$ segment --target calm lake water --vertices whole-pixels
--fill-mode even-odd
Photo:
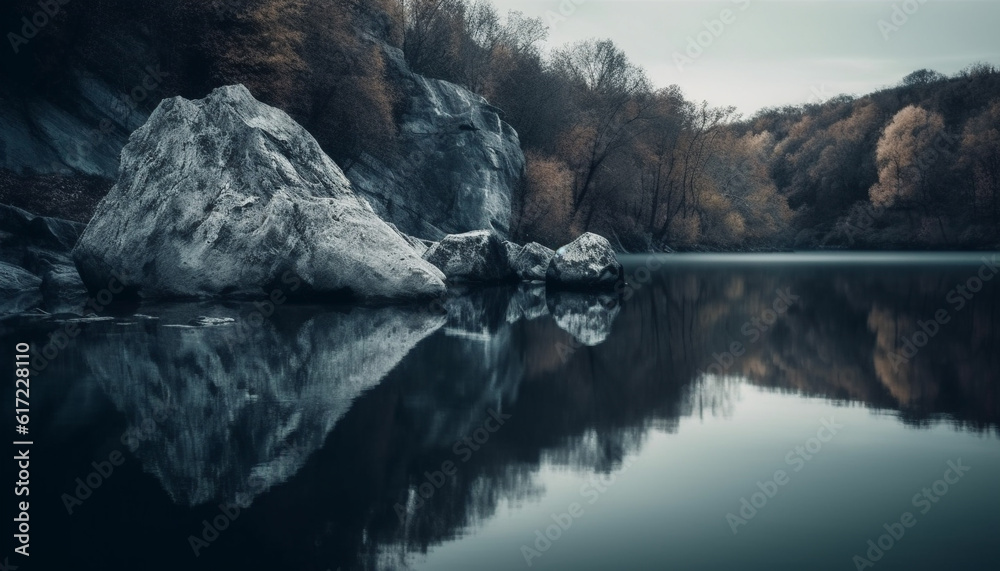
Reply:
[[[1000,277],[981,255],[826,255],[629,257],[625,260],[633,287],[620,297],[546,293],[543,288],[486,288],[422,307],[358,308],[232,303],[116,306],[89,322],[18,318],[0,321],[1,358],[11,363],[14,344],[26,340],[40,356],[50,334],[78,326],[81,332],[34,376],[31,388],[31,564],[22,569],[326,569],[558,570],[868,569],[995,569],[1000,528]]]

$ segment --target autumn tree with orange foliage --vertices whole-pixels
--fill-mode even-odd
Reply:
[[[944,131],[944,119],[939,113],[929,112],[916,106],[908,106],[897,113],[893,119],[883,132],[876,151],[877,162],[879,169],[879,182],[870,189],[870,197],[873,204],[879,207],[887,207],[906,204],[926,197],[928,192],[927,177],[927,165],[922,162],[922,158],[932,151],[934,142]]]
[[[565,244],[572,235],[572,190],[573,176],[565,164],[556,158],[548,157],[530,150],[526,155],[526,168],[524,184],[520,198],[515,206],[515,213],[518,226],[515,230],[516,235],[531,236],[536,241],[549,244]]]
[[[873,205],[880,208],[896,207],[907,210],[912,232],[916,231],[917,209],[928,221],[931,216],[930,208],[932,200],[930,178],[932,162],[939,156],[934,144],[941,139],[945,128],[943,116],[939,113],[927,111],[917,106],[908,106],[897,113],[883,132],[878,144],[876,154],[880,180],[870,189],[870,198]],[[947,241],[943,219],[939,212],[935,217],[940,233],[939,240]],[[923,221],[921,229],[924,233],[929,232],[928,223]]]

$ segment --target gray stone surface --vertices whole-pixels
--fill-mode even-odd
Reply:
[[[515,278],[508,257],[507,249],[502,239],[493,231],[482,230],[456,235],[449,235],[433,246],[424,254],[424,258],[442,271],[449,281],[491,283],[509,281]]]
[[[385,46],[386,61],[392,83],[397,86],[405,102],[405,110],[398,128],[400,136],[398,148],[384,161],[364,155],[347,170],[346,175],[383,218],[396,224],[403,232],[420,238],[438,240],[447,235],[492,228],[505,238],[510,230],[511,198],[520,182],[525,162],[517,134],[512,127],[502,120],[500,110],[488,104],[484,98],[456,85],[443,81],[425,78],[409,71],[398,48]]]
[[[511,241],[505,240],[503,242],[508,258],[512,262],[518,256],[521,251],[523,247]]]
[[[607,239],[589,232],[583,234],[571,243],[560,248],[556,252],[547,269],[546,278],[548,284],[556,287],[577,288],[611,288],[624,276],[623,269]]]
[[[305,291],[318,294],[348,294],[368,298],[408,298],[438,295],[444,291],[443,274],[419,257],[410,244],[376,214],[365,200],[356,194],[338,166],[321,149],[316,141],[284,112],[256,101],[243,86],[219,87],[203,100],[191,101],[179,97],[164,100],[143,127],[134,132],[123,152],[119,181],[101,203],[73,253],[83,281],[93,290],[105,287],[114,272],[126,287],[147,298],[195,298],[228,295],[259,296],[290,272],[300,279]]]
[[[0,262],[0,294],[13,296],[13,295],[38,289],[41,284],[41,279],[37,276],[18,266],[3,262]]]
[[[86,226],[85,224],[49,217],[35,216],[29,223],[26,229],[26,238],[37,246],[61,252],[68,252],[73,248],[84,231]]]
[[[86,311],[87,291],[74,266],[70,265],[59,265],[52,267],[44,272],[41,282],[40,289],[43,296],[46,310],[52,313],[72,313],[81,314]]]
[[[388,225],[416,251],[418,255],[423,256],[432,244],[431,242],[408,235],[402,232],[393,224],[389,223]]]
[[[129,133],[143,124],[147,117],[145,112],[130,107],[125,103],[122,93],[94,75],[83,71],[74,71],[65,79],[65,85],[73,95],[72,99],[62,98],[43,99],[36,96],[18,101],[17,95],[4,99],[4,104],[0,104],[0,150],[0,166],[19,174],[72,174],[98,176],[113,180],[117,176],[120,151],[127,141]]]
[[[36,216],[15,207],[0,204],[0,298],[0,315],[25,312],[34,309],[43,309],[49,313],[69,312],[78,313],[83,310],[86,294],[69,254],[78,237],[84,229],[84,225],[54,218]]]
[[[553,250],[535,242],[531,242],[520,248],[515,257],[511,258],[511,264],[513,269],[521,280],[526,281],[545,281],[548,268],[551,261],[555,254]]]

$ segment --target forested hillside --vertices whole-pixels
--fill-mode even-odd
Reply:
[[[819,106],[763,111],[736,128],[748,133],[767,133],[775,140],[770,163],[771,176],[795,213],[796,245],[829,245],[879,248],[908,246],[953,248],[997,245],[1000,209],[1000,74],[989,65],[974,65],[951,79],[923,69],[908,75],[899,86],[856,99],[842,97]]]

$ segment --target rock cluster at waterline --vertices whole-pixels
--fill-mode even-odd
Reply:
[[[544,282],[551,287],[570,289],[611,289],[624,277],[623,269],[607,239],[592,233],[586,233],[554,252],[538,243],[530,243],[522,247],[510,242],[505,243],[493,231],[479,231],[446,236],[442,241],[434,245],[424,254],[424,258],[439,268],[450,282],[500,283],[517,279],[527,282]]]
[[[440,296],[447,284],[544,283],[548,288],[608,290],[621,280],[622,270],[607,239],[587,233],[555,252],[535,242],[523,246],[507,241],[495,228],[445,236],[438,242],[423,241],[382,220],[312,137],[285,113],[257,101],[242,85],[216,89],[203,100],[190,101],[179,97],[163,101],[144,126],[135,131],[122,153],[119,182],[102,201],[88,226],[34,216],[13,208],[0,213],[7,226],[32,243],[12,248],[5,237],[0,258],[0,291],[16,300],[0,313],[17,313],[44,306],[49,312],[80,312],[88,290],[95,295],[114,281],[122,298],[163,299],[262,297],[293,275],[300,294],[324,297],[345,295],[365,299],[410,299]]]

